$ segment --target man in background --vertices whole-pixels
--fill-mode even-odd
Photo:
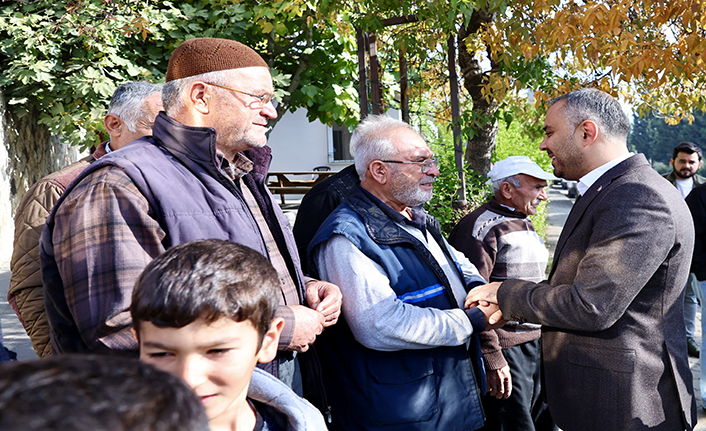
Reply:
[[[304,374],[315,375],[317,370],[302,355],[327,326],[334,325],[340,312],[341,296],[337,286],[304,277],[300,268],[297,249],[287,220],[265,183],[271,156],[266,134],[269,119],[278,116],[273,104],[274,88],[268,64],[256,51],[237,41],[215,38],[195,38],[184,42],[175,49],[169,61],[163,93],[164,110],[155,119],[151,137],[140,139],[121,151],[103,158],[84,171],[57,204],[49,218],[41,240],[43,279],[51,328],[52,348],[54,352],[96,352],[137,356],[138,349],[129,312],[130,299],[136,279],[147,264],[167,249],[184,242],[209,238],[220,239],[246,245],[269,259],[277,271],[280,283],[278,315],[285,320],[276,360],[262,366],[301,395],[309,386],[303,380]]]
[[[702,294],[706,292],[706,185],[696,186],[687,197],[686,202],[692,215],[695,229],[695,238],[694,249],[691,266],[692,275],[698,280]],[[706,303],[702,301],[701,313],[702,313],[701,323],[702,327],[702,350],[703,352],[706,330]],[[706,377],[700,378],[701,404],[703,410],[706,405]],[[702,357],[701,364],[701,376],[706,376],[706,362]]]
[[[133,141],[143,136],[151,135],[154,119],[162,108],[161,86],[145,82],[129,82],[119,86],[113,94],[104,123],[105,128],[110,137],[109,141],[100,144],[92,154],[42,178],[29,188],[21,200],[15,215],[15,236],[10,267],[12,273],[8,295],[8,300],[30,338],[34,350],[40,358],[51,354],[50,332],[45,309],[39,257],[39,240],[46,220],[52,208],[66,188],[86,167],[109,152],[118,150]]]
[[[492,199],[464,217],[453,230],[449,238],[449,243],[464,254],[478,269],[482,277],[489,281],[503,281],[514,278],[537,282],[545,279],[549,253],[542,239],[535,231],[529,216],[535,214],[540,203],[547,200],[547,181],[556,179],[553,175],[544,171],[527,156],[512,156],[496,163],[488,174],[494,195]],[[541,390],[541,372],[540,325],[510,321],[503,327],[479,333],[488,383],[488,393],[482,399],[487,418],[483,430],[492,431],[528,431],[557,429],[551,419],[545,397]]]
[[[418,430],[434,431],[475,430],[484,425],[480,398],[485,381],[476,333],[485,329],[489,307],[462,310],[466,288],[486,283],[474,266],[459,252],[450,247],[441,234],[438,221],[425,212],[421,205],[432,199],[434,179],[439,175],[438,162],[422,137],[406,123],[384,116],[368,116],[355,130],[350,141],[360,185],[355,186],[345,201],[323,223],[309,246],[311,271],[340,286],[345,299],[341,321],[323,334],[317,346],[321,356],[327,393],[332,409],[332,430]]]
[[[702,164],[702,149],[692,142],[682,142],[673,149],[673,156],[670,160],[670,164],[673,168],[672,172],[663,176],[674,185],[685,200],[694,187],[706,183],[706,178],[697,174]],[[698,357],[700,353],[699,343],[694,339],[695,329],[696,313],[699,301],[699,283],[692,272],[687,281],[685,290],[684,309],[688,354],[693,357]]]

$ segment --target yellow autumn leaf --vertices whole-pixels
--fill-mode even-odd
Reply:
[[[263,20],[258,21],[258,25],[259,25],[263,32],[263,33],[268,34],[274,29],[274,25],[268,21],[267,21],[263,19]]]

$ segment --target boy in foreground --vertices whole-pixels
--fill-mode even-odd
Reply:
[[[134,328],[139,343],[141,360],[179,377],[189,385],[201,400],[206,410],[212,431],[326,430],[323,418],[315,408],[274,377],[256,368],[257,363],[265,363],[274,359],[284,322],[282,318],[275,318],[279,281],[275,270],[265,257],[247,247],[226,241],[210,239],[181,244],[172,248],[149,263],[137,281],[133,293],[131,311]]]

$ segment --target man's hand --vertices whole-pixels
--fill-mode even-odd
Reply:
[[[512,382],[509,365],[507,365],[497,370],[488,371],[486,375],[488,389],[488,393],[498,399],[507,398],[511,395],[512,389]]]
[[[324,323],[325,319],[323,314],[305,306],[299,305],[293,305],[289,308],[294,312],[295,322],[293,337],[288,349],[300,352],[304,352],[308,350],[309,346],[315,342],[317,336],[321,334],[324,328]]]
[[[492,282],[485,285],[479,286],[471,290],[467,295],[465,302],[465,308],[467,309],[478,304],[480,301],[484,301],[488,303],[493,303],[497,304],[497,292],[501,284],[500,282]]]
[[[507,321],[503,319],[503,315],[497,304],[484,301],[481,301],[475,306],[482,311],[485,316],[486,322],[486,326],[485,331],[499,328],[505,325]]]
[[[310,280],[306,285],[306,300],[311,308],[324,315],[325,318],[324,327],[328,327],[334,325],[339,317],[341,312],[342,298],[342,294],[338,286],[328,282],[316,280]]]

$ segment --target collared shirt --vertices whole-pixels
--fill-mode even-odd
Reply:
[[[577,185],[578,192],[582,197],[588,189],[604,174],[609,170],[628,158],[634,155],[634,153],[630,152],[614,159],[598,167],[581,177]]]
[[[300,301],[297,287],[287,267],[287,265],[280,251],[267,223],[257,202],[251,191],[241,183],[241,189],[245,201],[257,224],[266,247],[268,253],[270,262],[277,272],[280,283],[282,296],[280,299],[280,305],[299,305]]]
[[[235,159],[230,163],[222,154],[218,153],[217,155],[217,159],[220,163],[220,168],[231,180],[235,181],[247,174],[253,169],[253,162],[241,153],[236,153]]]
[[[500,204],[500,206],[505,208],[512,212],[515,212],[516,210],[515,208],[502,204],[498,203],[499,206]]]

